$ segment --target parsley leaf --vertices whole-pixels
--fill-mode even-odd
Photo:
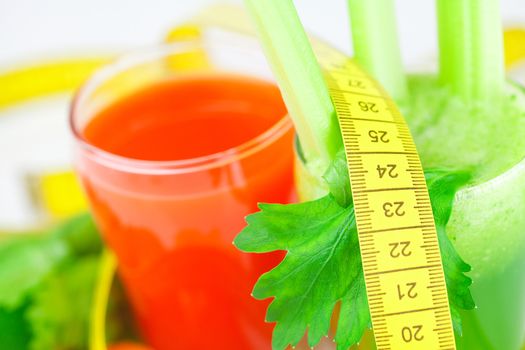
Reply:
[[[18,307],[31,290],[33,288],[68,254],[67,246],[61,241],[47,239],[43,237],[30,237],[32,238],[14,239],[4,243],[0,248],[0,305],[8,310]]]
[[[5,350],[15,349],[18,350],[24,350],[28,349],[29,340],[31,336],[31,331],[25,319],[25,312],[27,308],[27,304],[25,304],[13,310],[7,310],[0,307],[0,349]]]
[[[452,210],[452,205],[455,194],[459,189],[463,185],[470,179],[470,174],[466,172],[453,172],[442,170],[436,170],[426,173],[426,178],[427,184],[431,198],[431,202],[434,215],[447,286],[451,314],[456,335],[462,336],[462,328],[461,317],[459,313],[459,309],[470,310],[475,309],[475,303],[470,292],[469,287],[473,281],[463,273],[470,272],[471,267],[463,261],[457,252],[446,234],[445,227],[449,220]]]
[[[342,188],[337,189],[337,172],[342,170],[341,166],[334,166],[332,177],[334,186],[328,186],[337,191],[315,201],[296,204],[260,204],[261,211],[247,217],[247,226],[235,239],[234,244],[243,252],[262,253],[280,250],[288,251],[285,257],[277,267],[261,276],[254,287],[253,296],[258,299],[274,298],[267,311],[267,322],[276,322],[272,343],[273,349],[285,349],[287,345],[296,345],[308,329],[308,344],[313,347],[328,333],[333,310],[337,303],[341,304],[335,340],[339,349],[346,349],[360,340],[365,329],[371,327],[353,208],[352,204],[343,205],[349,197]],[[453,320],[457,332],[461,334],[461,322],[458,309],[472,309],[474,304],[468,288],[472,281],[463,274],[471,268],[461,260],[445,233],[445,226],[450,216],[454,194],[468,179],[467,174],[441,171],[427,173],[428,183],[440,242]]]
[[[235,244],[240,250],[259,253],[277,250],[287,250],[288,254],[281,264],[270,272],[261,276],[253,291],[254,297],[260,299],[276,296],[267,313],[267,321],[277,322],[274,332],[273,347],[277,349],[284,349],[289,343],[295,345],[304,335],[306,328],[309,329],[308,342],[311,347],[317,344],[323,336],[327,334],[333,310],[337,302],[341,300],[340,326],[344,342],[354,343],[359,340],[363,331],[370,323],[356,231],[356,226],[352,207],[342,208],[330,195],[315,201],[288,205],[260,205],[261,211],[248,217],[248,226],[235,240]]]
[[[99,259],[97,255],[76,260],[62,266],[46,279],[32,295],[32,301],[26,313],[27,319],[31,325],[33,334],[30,345],[30,350],[65,349],[83,349],[88,348],[88,323]]]
[[[87,348],[86,340],[88,328],[87,323],[91,303],[90,299],[93,292],[97,265],[102,246],[101,241],[90,215],[84,214],[75,217],[46,232],[35,234],[23,234],[13,235],[0,242],[0,330],[0,349],[68,349]]]
[[[101,243],[90,215],[80,215],[59,226],[51,232],[32,235],[28,236],[22,235],[8,239],[0,245],[0,306],[9,310],[17,308],[41,281],[65,260],[74,255],[88,254],[100,251]]]

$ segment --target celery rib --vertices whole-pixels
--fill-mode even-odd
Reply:
[[[503,94],[504,88],[504,66],[501,19],[500,15],[499,0],[437,0],[440,60],[440,78],[442,83],[450,87],[452,93],[469,103],[476,102],[485,102],[498,105]]]
[[[406,99],[408,94],[406,79],[404,73],[398,39],[394,4],[392,0],[348,0],[348,5],[351,23],[352,37],[355,58],[361,66],[379,81],[394,99],[398,101]]]
[[[258,34],[267,58],[276,78],[299,137],[304,155],[308,162],[318,163],[316,167],[320,171],[324,171],[337,152],[341,145],[341,138],[334,108],[320,68],[294,6],[293,1],[289,0],[244,0],[255,23]]]

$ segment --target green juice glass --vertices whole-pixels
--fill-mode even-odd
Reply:
[[[428,75],[412,75],[409,79],[410,101],[400,107],[411,129],[424,168],[468,169],[473,175],[473,180],[456,194],[451,217],[447,227],[447,233],[460,255],[473,268],[469,275],[473,280],[471,290],[477,306],[475,310],[462,312],[463,335],[455,340],[459,350],[521,350],[525,340],[525,89],[508,83],[502,109],[494,109],[490,106],[466,106],[460,101],[450,96],[447,90],[440,85],[435,77]],[[295,180],[299,198],[303,201],[319,198],[328,192],[322,180],[314,176],[302,156],[298,144],[295,160]],[[374,349],[372,337],[368,333],[358,349]],[[320,349],[334,348],[327,342],[320,345]]]

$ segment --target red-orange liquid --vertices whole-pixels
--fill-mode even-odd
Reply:
[[[264,318],[267,302],[256,301],[249,295],[258,276],[273,267],[280,256],[272,255],[249,255],[238,252],[230,243],[244,225],[244,216],[257,210],[257,202],[289,202],[292,194],[292,130],[287,130],[277,139],[247,156],[240,156],[221,165],[179,174],[138,174],[125,169],[115,170],[99,164],[86,156],[80,156],[77,164],[90,200],[93,212],[106,241],[118,256],[120,273],[125,283],[144,337],[157,350],[180,349],[269,349],[272,325],[265,323]],[[109,152],[129,158],[145,160],[177,160],[208,155],[229,150],[250,140],[268,130],[287,113],[278,90],[274,85],[259,80],[223,75],[168,81],[147,87],[131,96],[125,98],[98,113],[86,127],[82,135],[92,144]]]

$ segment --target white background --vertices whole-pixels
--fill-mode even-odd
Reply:
[[[28,60],[44,56],[91,52],[95,50],[106,50],[113,51],[117,48],[134,48],[154,44],[175,24],[182,21],[203,6],[215,2],[211,0],[42,0],[0,0],[0,66],[22,60]],[[397,0],[396,7],[403,54],[407,65],[425,58],[435,53],[436,41],[434,0]],[[346,0],[294,0],[304,24],[308,30],[330,41],[338,47],[348,49],[350,45],[346,4]],[[520,23],[525,24],[525,0],[501,0],[502,16],[505,24]],[[230,0],[230,2],[241,3],[241,1]]]

